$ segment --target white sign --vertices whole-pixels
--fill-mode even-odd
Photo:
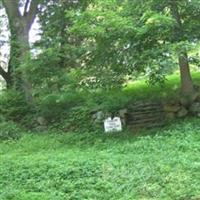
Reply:
[[[104,121],[104,128],[106,133],[109,132],[117,132],[122,131],[122,126],[121,119],[118,117],[116,117],[112,119],[110,117],[108,118]]]

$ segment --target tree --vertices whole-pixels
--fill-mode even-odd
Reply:
[[[181,82],[181,90],[182,94],[187,96],[191,96],[193,95],[195,91],[190,71],[189,61],[187,49],[183,44],[185,43],[192,44],[198,43],[198,41],[200,38],[200,34],[198,33],[200,16],[199,14],[200,4],[198,1],[194,0],[193,1],[187,0],[183,0],[179,1],[175,0],[166,0],[162,1],[153,1],[154,5],[159,4],[156,7],[157,12],[161,12],[166,13],[168,8],[170,11],[171,16],[174,21],[174,25],[173,30],[171,34],[170,42],[175,44],[179,44],[179,47],[177,51]]]
[[[24,94],[28,103],[32,104],[33,100],[31,90],[31,84],[28,80],[27,75],[25,69],[20,70],[20,66],[25,62],[27,56],[29,56],[29,32],[35,19],[36,15],[38,11],[38,6],[41,0],[22,0],[24,1],[18,0],[14,1],[6,0],[2,0],[3,7],[5,8],[9,23],[9,30],[11,35],[10,40],[10,58],[7,71],[4,70],[3,67],[0,67],[0,74],[5,80],[7,84],[7,87],[15,87],[22,91]]]
[[[162,81],[166,74],[165,72],[169,70],[169,66],[173,66],[175,62],[174,55],[178,55],[178,61],[180,70],[181,84],[181,89],[182,95],[191,96],[194,94],[194,88],[190,72],[188,53],[188,49],[193,48],[198,42],[200,38],[199,27],[200,13],[199,15],[200,3],[198,0],[159,0],[139,1],[135,0],[121,1],[97,0],[86,12],[79,16],[77,22],[73,28],[73,31],[84,36],[90,42],[93,47],[86,55],[86,59],[94,66],[101,66],[102,68],[111,69],[125,75],[140,72],[148,75],[151,81]]]
[[[82,13],[86,9],[89,4],[89,0],[82,0],[74,1],[70,0],[66,1],[58,0],[60,1],[51,1],[47,0],[43,2],[43,7],[42,12],[38,13],[38,20],[41,26],[41,39],[35,45],[35,47],[40,49],[40,53],[35,60],[35,64],[30,68],[31,74],[35,74],[35,76],[31,76],[35,91],[38,95],[40,92],[44,94],[49,93],[56,92],[60,91],[62,87],[67,88],[73,80],[69,80],[68,74],[69,75],[71,70],[76,68],[81,68],[81,64],[82,60],[80,58],[81,46],[83,39],[77,35],[70,32],[70,28],[73,26],[75,19],[72,15],[73,12],[78,13]],[[41,76],[43,77],[41,80]]]

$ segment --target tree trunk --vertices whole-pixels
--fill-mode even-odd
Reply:
[[[181,91],[182,95],[191,96],[194,92],[194,88],[192,79],[189,66],[188,57],[187,53],[186,52],[179,55],[179,66],[180,70],[181,86]]]
[[[7,88],[10,88],[12,85],[12,79],[9,72],[7,72],[3,69],[4,68],[0,66],[0,75],[2,76],[6,83]]]
[[[29,105],[33,105],[32,88],[30,81],[28,80],[28,76],[26,70],[27,69],[22,67],[22,66],[26,61],[27,55],[28,57],[30,53],[29,42],[29,29],[27,26],[26,22],[21,19],[22,20],[16,20],[14,24],[10,22],[11,38],[11,48],[10,52],[11,52],[9,65],[8,68],[8,72],[10,75],[12,82],[10,82],[9,86],[21,91],[24,94],[26,101]]]
[[[11,77],[9,73],[7,73],[7,78],[5,79],[6,83],[6,88],[8,89],[12,88],[13,84],[12,75]]]
[[[26,64],[26,60],[30,53],[29,42],[29,31],[25,26],[22,31],[17,33],[17,38],[20,43],[19,48],[20,50],[19,63],[21,67],[25,62]],[[22,91],[24,91],[24,93],[26,101],[29,105],[33,105],[34,103],[32,93],[32,85],[30,81],[28,79],[28,75],[25,67],[21,71],[21,75],[20,80],[21,78],[21,83]]]
[[[181,50],[181,52],[178,52],[178,58],[180,71],[181,85],[181,91],[182,95],[189,97],[191,97],[194,93],[194,88],[189,65],[188,57],[186,49],[185,50],[184,47]],[[175,26],[174,27],[174,42],[179,42],[182,40],[182,36],[184,33],[184,29],[182,26],[181,16],[180,15],[178,6],[176,1],[172,0],[170,2],[170,7],[172,15],[176,22]]]
[[[33,105],[32,89],[30,81],[28,79],[26,68],[22,67],[26,60],[27,56],[30,56],[29,41],[29,32],[36,16],[38,10],[38,6],[41,0],[24,0],[24,10],[22,14],[19,10],[20,4],[20,0],[10,1],[12,0],[2,0],[2,2],[7,14],[9,22],[9,27],[11,35],[10,54],[10,59],[8,67],[8,71],[9,79],[5,79],[9,87],[11,86],[21,90],[25,96],[26,100],[29,105]]]

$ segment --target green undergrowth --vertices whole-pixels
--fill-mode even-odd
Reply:
[[[33,133],[24,134],[19,140],[3,141],[0,144],[0,200],[7,200],[81,200],[85,199],[92,200],[96,199],[99,200],[142,200],[156,199],[165,200],[184,199],[191,200],[200,198],[200,129],[199,127],[200,119],[191,119],[175,123],[160,129],[153,129],[150,131],[143,131],[137,134],[131,131],[121,133],[107,134],[99,132],[95,133],[81,133],[77,134],[73,133],[43,133],[39,134]]]
[[[99,127],[95,127],[91,117],[99,111],[102,111],[107,114],[110,113],[117,115],[120,109],[128,108],[137,101],[156,101],[176,99],[179,95],[180,81],[178,73],[167,77],[167,79],[164,85],[148,85],[145,80],[130,82],[124,87],[120,89],[104,90],[72,90],[52,92],[51,94],[36,98],[36,106],[34,110],[31,110],[23,101],[21,96],[15,91],[5,91],[0,94],[0,115],[3,115],[6,121],[14,121],[29,129],[39,129],[37,119],[41,117],[45,118],[45,125],[54,129],[58,129],[66,131],[81,131],[85,132],[89,131],[93,131]],[[200,85],[200,72],[193,72],[193,77],[195,85]]]
[[[3,121],[1,122],[0,120],[0,141],[15,140],[19,139],[23,134],[24,131],[25,133],[25,130],[17,124],[11,121]]]
[[[95,128],[91,122],[91,113],[100,110],[115,112],[139,100],[156,100],[176,98],[179,88],[179,75],[168,76],[166,83],[162,87],[158,85],[150,86],[144,81],[131,82],[123,90],[101,91],[93,93],[87,93],[83,92],[80,99],[80,94],[74,94],[71,100],[69,94],[59,101],[55,97],[41,103],[41,110],[50,118],[54,118],[55,112],[51,112],[53,108],[58,111],[57,121],[52,123],[52,129],[43,133],[28,132],[18,124],[14,122],[26,115],[26,111],[20,102],[8,93],[1,99],[0,138],[0,200],[98,200],[161,200],[195,200],[200,198],[200,127],[199,129],[200,119],[187,119],[174,122],[165,127],[137,132],[126,130],[122,133],[106,134]],[[199,73],[192,73],[196,86],[200,83]],[[35,123],[30,113],[28,120],[26,117],[21,121],[27,123]],[[76,98],[80,100],[76,104]],[[67,104],[64,99],[68,99]]]
[[[175,73],[174,75],[167,76],[166,79],[165,83],[162,85],[157,84],[155,85],[151,85],[146,82],[146,80],[142,80],[130,82],[122,89],[118,89],[109,91],[98,91],[98,92],[87,95],[85,95],[87,99],[86,104],[91,105],[95,104],[97,108],[100,108],[111,111],[116,111],[117,109],[126,107],[138,101],[158,101],[163,100],[165,101],[178,98],[180,93],[180,80],[179,73]],[[193,80],[195,85],[200,85],[200,72],[193,72],[192,74]]]
[[[161,99],[166,100],[175,98],[179,95],[180,87],[180,77],[179,73],[175,73],[175,74],[167,76],[166,79],[165,83],[162,85],[156,84],[158,85],[149,85],[145,80],[141,80],[133,82],[130,82],[124,90],[123,90],[126,95],[128,96],[132,96],[133,100],[147,100],[145,99],[152,100]],[[195,86],[196,85],[200,85],[200,72],[192,72],[192,78]]]

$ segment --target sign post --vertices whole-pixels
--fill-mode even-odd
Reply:
[[[113,132],[118,132],[122,131],[122,126],[121,119],[118,117],[114,117],[112,120],[111,117],[110,117],[108,118],[104,121],[104,128],[106,133]]]

